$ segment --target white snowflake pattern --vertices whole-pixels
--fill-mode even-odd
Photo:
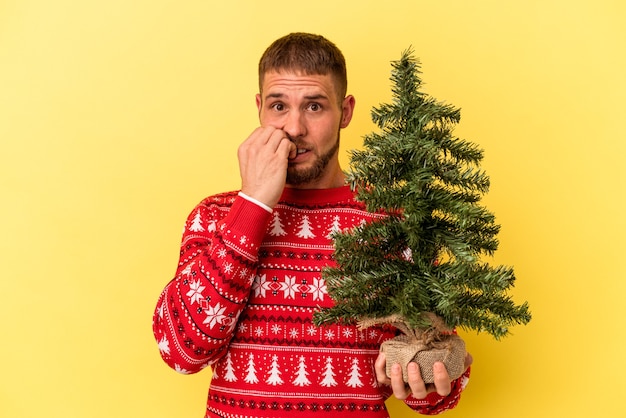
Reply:
[[[297,286],[296,281],[296,277],[294,276],[285,276],[285,282],[281,284],[281,288],[284,292],[284,298],[290,298],[294,299],[295,298],[296,288]]]
[[[352,329],[350,328],[344,328],[342,332],[344,338],[351,338],[354,334]]]
[[[248,325],[243,323],[241,323],[240,325],[239,323],[238,329],[240,333],[246,333],[248,329]]]
[[[299,332],[296,328],[292,328],[289,332],[289,335],[290,337],[295,339],[298,338],[299,334]]]
[[[260,337],[264,335],[264,331],[262,327],[260,326],[259,326],[255,328],[254,333],[257,337]]]
[[[324,336],[327,340],[331,340],[335,338],[335,332],[332,330],[329,329],[325,331]]]
[[[324,279],[322,278],[314,278],[312,288],[313,300],[318,300],[323,301],[324,297],[327,293],[327,287]]]
[[[237,324],[237,320],[231,317],[225,316],[224,316],[221,322],[221,325],[228,326],[228,330],[226,331],[229,333],[233,331]]]
[[[253,285],[252,283],[252,288],[254,292],[255,297],[262,296],[260,297],[265,297],[266,295],[266,285],[265,287],[266,279],[266,275],[264,274],[260,276],[256,275],[255,274]]]
[[[158,346],[160,351],[165,354],[168,355],[170,354],[169,342],[165,336],[163,336],[158,342]]]
[[[249,272],[248,268],[243,268],[239,273],[239,277],[242,279],[246,277],[247,276]]]
[[[281,326],[277,324],[273,324],[271,328],[271,329],[274,334],[278,334],[282,331],[282,327]]]
[[[256,275],[254,274],[250,274],[248,278],[248,282],[251,286],[252,285],[256,277]]]
[[[175,371],[182,374],[189,374],[191,373],[187,370],[181,367],[180,365],[176,364],[175,365]]]
[[[376,339],[378,336],[378,331],[374,330],[376,329],[371,329],[370,328],[368,337],[371,339]]]
[[[229,274],[233,272],[233,264],[229,262],[225,262],[223,266],[224,273]]]
[[[241,245],[245,245],[247,241],[247,237],[246,236],[242,236],[239,241]]]
[[[227,254],[227,250],[223,248],[222,248],[218,250],[218,257],[221,258],[225,258]]]
[[[306,331],[309,336],[313,336],[317,334],[318,330],[318,328],[312,325],[308,327]]]
[[[209,306],[209,308],[205,310],[207,317],[203,322],[203,324],[208,324],[211,330],[216,324],[221,324],[224,320],[226,318],[223,314],[227,307],[223,307],[219,302],[214,306]]]
[[[205,286],[201,286],[200,284],[200,280],[196,280],[198,281],[192,281],[190,285],[190,290],[185,295],[191,298],[191,303],[192,305],[197,302],[198,304],[203,298],[202,292],[205,288]]]

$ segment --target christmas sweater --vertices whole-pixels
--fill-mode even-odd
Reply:
[[[184,374],[195,373],[210,365],[213,370],[205,416],[234,418],[283,417],[294,412],[304,417],[330,417],[345,414],[361,418],[388,417],[384,401],[392,394],[389,386],[378,386],[374,366],[382,342],[395,336],[398,332],[390,327],[374,327],[362,330],[353,325],[333,325],[317,327],[312,323],[313,313],[320,307],[333,306],[320,269],[334,263],[331,234],[384,216],[368,212],[348,186],[329,190],[301,190],[287,188],[275,208],[271,212],[235,191],[206,198],[191,212],[185,225],[176,275],[160,295],[154,315],[153,330],[162,357],[169,366]],[[421,401],[410,397],[405,401],[408,406],[423,414],[437,414],[456,406],[468,374],[454,381],[451,395],[442,397],[434,393]]]

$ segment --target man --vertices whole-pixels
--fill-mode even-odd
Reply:
[[[404,384],[398,364],[386,377],[384,355],[379,353],[380,343],[396,334],[390,327],[359,330],[355,326],[335,325],[318,328],[311,323],[316,308],[332,305],[320,269],[333,262],[331,233],[370,221],[384,215],[368,213],[346,184],[338,158],[340,130],[350,124],[356,99],[347,93],[345,60],[336,46],[321,36],[294,32],[274,42],[263,54],[259,66],[259,94],[255,97],[261,125],[239,146],[238,155],[242,183],[241,190],[207,197],[190,213],[184,231],[177,274],[160,296],[154,317],[154,332],[164,361],[181,373],[195,373],[210,365],[213,371],[205,417],[283,417],[291,413],[312,417],[351,414],[360,417],[388,417],[384,402],[391,393],[422,414],[436,414],[456,405],[469,372],[452,383],[442,363],[434,365],[435,383],[431,388],[423,383],[416,363],[409,366],[409,384]]]

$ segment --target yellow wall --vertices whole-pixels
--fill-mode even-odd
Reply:
[[[5,0],[0,5],[0,321],[0,417],[201,417],[210,373],[184,377],[169,370],[160,360],[151,332],[151,313],[159,292],[174,272],[182,223],[189,210],[205,195],[239,186],[235,150],[255,125],[256,62],[263,49],[275,38],[294,30],[323,33],[343,48],[349,64],[350,90],[357,98],[357,116],[344,134],[344,150],[359,146],[362,136],[372,130],[369,108],[389,98],[389,63],[411,44],[421,59],[428,93],[464,109],[458,134],[479,144],[487,151],[484,166],[493,181],[486,203],[502,226],[501,244],[494,263],[514,265],[518,276],[515,299],[529,301],[535,318],[527,327],[515,327],[513,336],[498,343],[486,335],[464,334],[475,359],[473,378],[458,408],[447,417],[625,417],[623,392],[626,367],[624,356],[626,269],[624,261],[626,156],[623,128],[626,94],[626,8],[620,0],[436,1],[355,1],[279,2],[274,10],[255,1],[168,0],[92,1]],[[402,404],[389,402],[393,417],[412,416]]]

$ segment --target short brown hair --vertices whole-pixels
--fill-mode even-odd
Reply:
[[[273,42],[265,51],[260,60],[258,69],[259,79],[259,89],[261,93],[264,76],[267,72],[274,71],[280,72],[285,70],[301,72],[307,75],[325,75],[330,74],[335,80],[338,97],[340,101],[345,97],[347,90],[347,75],[345,59],[342,53],[335,44],[320,35],[299,32],[289,34]]]

